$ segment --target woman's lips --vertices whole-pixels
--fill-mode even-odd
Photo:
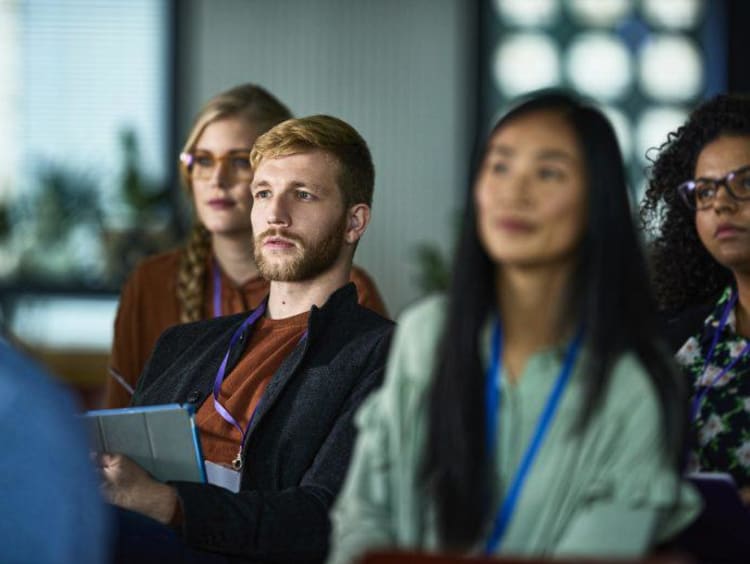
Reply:
[[[495,225],[502,230],[514,233],[526,233],[530,232],[534,229],[534,225],[528,221],[512,218],[502,218],[495,221]]]
[[[714,236],[715,238],[720,240],[733,238],[746,231],[745,229],[731,224],[722,224],[717,227]]]
[[[217,199],[212,199],[207,202],[208,206],[213,209],[220,210],[224,210],[232,208],[236,205],[234,201],[229,199],[215,198]]]

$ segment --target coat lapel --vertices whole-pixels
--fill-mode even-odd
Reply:
[[[309,345],[309,339],[305,338],[292,352],[283,362],[272,378],[265,390],[248,429],[245,445],[249,442],[248,440],[263,419],[266,414],[276,402],[282,391],[291,380],[299,368],[301,364]]]
[[[325,329],[328,323],[333,323],[336,315],[341,314],[342,310],[348,307],[357,307],[357,296],[354,284],[350,283],[335,292],[324,306],[320,308],[313,306],[309,315],[307,336],[282,363],[267,386],[249,426],[243,450],[247,448],[253,433],[276,402],[286,386],[300,369],[304,358],[308,351],[318,339],[324,338]]]

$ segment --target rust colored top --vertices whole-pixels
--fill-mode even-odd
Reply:
[[[180,323],[180,306],[177,296],[177,280],[181,252],[179,249],[147,258],[141,262],[128,279],[122,291],[114,327],[114,336],[110,362],[110,374],[107,380],[105,408],[117,408],[129,405],[131,394],[112,376],[112,372],[120,376],[130,387],[134,388],[156,342],[163,331],[172,326]],[[269,282],[259,277],[251,280],[238,288],[222,271],[221,276],[222,293],[221,298],[222,314],[229,315],[251,310],[258,306],[268,293]],[[360,304],[388,318],[386,309],[378,290],[373,281],[363,269],[353,266],[350,279],[356,285]],[[203,317],[210,318],[213,314],[213,282],[209,271]]]
[[[276,320],[262,317],[254,324],[243,356],[222,383],[219,400],[221,404],[235,419],[242,429],[246,430],[251,417],[271,379],[283,361],[299,343],[306,329],[309,311],[289,318]],[[196,415],[196,423],[200,430],[200,437],[204,458],[216,463],[231,464],[242,444],[242,436],[239,430],[221,416],[215,408],[213,397],[209,397],[199,409]]]

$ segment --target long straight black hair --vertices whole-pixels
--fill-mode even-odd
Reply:
[[[662,407],[664,447],[677,468],[685,430],[685,391],[655,334],[652,302],[644,257],[630,211],[623,161],[612,126],[599,110],[568,92],[548,91],[532,95],[515,106],[499,120],[489,136],[520,116],[551,109],[563,116],[574,130],[585,164],[588,199],[588,219],[577,255],[577,266],[568,286],[567,305],[561,313],[566,319],[584,325],[588,361],[586,395],[575,433],[583,429],[603,398],[614,362],[624,351],[633,351],[647,369]],[[497,310],[494,270],[499,267],[491,260],[478,238],[473,186],[487,147],[484,143],[466,199],[465,215],[454,264],[446,318],[429,400],[429,427],[423,472],[436,503],[441,540],[447,548],[471,547],[487,530],[494,490],[490,482],[492,467],[486,445],[484,387],[485,373],[480,356],[480,334],[491,314]]]

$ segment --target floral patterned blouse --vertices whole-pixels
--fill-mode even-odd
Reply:
[[[725,472],[731,474],[739,488],[750,486],[750,353],[745,353],[730,370],[721,377],[705,395],[694,424],[697,433],[688,464],[688,471]],[[700,332],[687,340],[676,355],[676,359],[690,379],[694,396],[711,383],[720,372],[741,354],[748,341],[736,333],[734,309],[730,312],[709,363],[704,373],[704,365],[723,312],[732,295],[733,287],[727,287],[719,298],[713,311],[706,319]]]

